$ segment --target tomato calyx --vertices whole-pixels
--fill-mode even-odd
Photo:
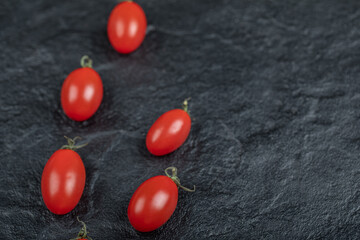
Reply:
[[[68,143],[67,145],[64,145],[60,148],[62,149],[66,149],[73,150],[73,151],[77,149],[81,148],[87,145],[89,144],[87,143],[79,145],[75,145],[75,141],[78,139],[81,139],[81,137],[77,136],[76,137],[72,139],[66,136],[64,136]]]
[[[193,186],[194,188],[192,189],[187,188],[181,185],[180,180],[177,176],[177,168],[175,167],[169,167],[165,169],[165,173],[167,177],[171,178],[178,187],[186,191],[191,192],[195,192],[195,185]],[[171,170],[171,175],[167,172],[170,170]]]
[[[80,63],[80,64],[84,69],[85,67],[92,68],[92,60],[89,56],[85,55],[81,58]]]
[[[192,98],[190,97],[188,98],[187,98],[183,101],[182,108],[184,111],[190,115],[190,111],[188,109],[188,101]]]
[[[80,222],[83,226],[79,232],[77,237],[69,240],[73,240],[86,239],[92,240],[92,238],[87,235],[88,233],[86,228],[86,224],[82,221],[81,222],[78,216],[77,218],[78,222]]]

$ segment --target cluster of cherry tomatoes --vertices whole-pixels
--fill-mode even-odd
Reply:
[[[66,137],[67,143],[54,153],[47,162],[42,173],[41,184],[41,189],[44,202],[48,209],[55,214],[63,215],[70,212],[79,202],[84,189],[86,176],[84,164],[79,154],[74,151],[86,145],[76,145],[77,138],[71,139]],[[130,223],[137,230],[143,232],[153,231],[163,225],[172,215],[176,207],[178,199],[178,187],[191,192],[196,190],[186,188],[181,185],[175,167],[170,167],[165,170],[166,176],[162,175],[153,177],[145,181],[137,188],[130,201],[127,212]],[[61,91],[61,105],[65,114],[71,119],[77,121],[83,121],[89,119],[97,110],[102,102],[103,94],[103,84],[100,76],[92,67],[92,61],[87,55],[81,59],[81,67],[70,73],[64,81]],[[117,5],[112,11],[108,20],[107,28],[109,41],[116,51],[127,54],[137,49],[141,44],[145,36],[147,23],[144,12],[139,5],[131,1],[126,1]],[[189,135],[191,124],[191,119],[188,112],[188,98],[183,102],[183,109],[173,109],[160,116],[154,123],[149,130],[146,137],[146,146],[150,153],[157,156],[162,156],[173,152],[183,144]],[[85,224],[77,239],[86,239],[86,233]]]

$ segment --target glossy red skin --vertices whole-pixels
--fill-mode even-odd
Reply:
[[[128,217],[131,224],[137,231],[144,232],[150,232],[162,226],[172,215],[176,207],[178,199],[178,189],[176,185],[169,177],[160,175],[151,178],[141,184],[134,193],[130,201],[128,208]]]
[[[99,107],[101,103],[103,96],[103,84],[99,75],[96,71],[91,68],[85,67],[74,70],[68,75],[64,82],[62,86],[61,95],[61,104],[64,111],[67,116],[71,119],[77,121],[83,121],[89,119],[96,111]]]
[[[147,22],[145,14],[143,10],[136,2],[125,1],[118,4],[112,11],[110,15],[108,20],[107,31],[109,40],[114,49],[119,52],[125,54],[131,53],[139,47],[143,41],[146,33]]]
[[[175,109],[167,112],[160,116],[151,127],[148,132],[146,138],[146,145],[149,152],[156,156],[160,156],[165,155],[174,151],[178,148],[184,143],[188,136],[190,132],[191,126],[191,119],[187,112],[183,110],[179,109]]]
[[[82,195],[84,189],[86,176],[84,165],[79,155],[74,150],[61,149],[63,150],[57,150],[50,158],[46,164],[43,171],[41,181],[41,186],[42,196],[45,204],[50,211],[56,214],[61,215],[68,213],[77,205]]]

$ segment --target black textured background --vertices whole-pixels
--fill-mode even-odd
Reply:
[[[138,0],[146,13],[149,25],[145,41],[137,51],[127,56],[116,53],[109,44],[106,33],[107,18],[116,0],[98,1],[27,1],[9,0],[0,2],[0,82],[1,92],[0,137],[0,239],[67,239],[75,237],[81,226],[76,220],[76,215],[86,222],[92,239],[360,239],[360,127],[360,1],[322,1],[168,0]],[[41,173],[47,160],[65,141],[64,136],[82,136],[89,146],[79,151],[86,167],[87,177],[84,193],[77,207],[67,215],[57,216],[49,212],[43,203],[40,188]],[[178,207],[168,223],[156,231],[145,234],[137,232],[129,225],[126,211],[131,195],[144,180],[163,173],[163,169],[172,165],[178,167],[182,183],[187,186],[197,185],[196,193],[180,191]],[[102,77],[105,91],[102,105],[94,117],[84,123],[76,123],[65,117],[60,106],[60,88],[65,77],[79,65],[80,57],[87,54],[94,60],[94,67]],[[165,157],[151,157],[145,146],[145,134],[157,117],[166,111],[178,107],[186,97],[191,97],[190,108],[193,119],[191,134],[186,142],[179,150]]]

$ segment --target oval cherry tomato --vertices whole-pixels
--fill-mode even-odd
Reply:
[[[130,1],[125,1],[118,4],[112,11],[108,20],[107,31],[109,40],[114,49],[120,53],[127,54],[134,51],[140,46],[144,39],[146,32],[147,23],[145,14],[143,10],[139,5],[134,2]]]
[[[181,186],[179,178],[177,176],[177,169],[174,167],[170,167],[165,170],[166,176],[156,176],[149,179],[144,182],[137,188],[130,201],[128,208],[128,217],[131,224],[137,231],[146,232],[153,231],[166,223],[173,213],[176,207],[178,199],[178,187],[191,192],[195,191],[195,185],[193,190]],[[172,177],[167,172],[167,170],[172,170]]]
[[[161,226],[171,217],[176,207],[178,199],[178,189],[175,183],[167,176],[156,176],[149,179],[140,185],[131,198],[128,208],[128,217],[131,224],[137,231],[146,232],[153,231]]]
[[[61,95],[61,104],[64,111],[67,116],[71,119],[77,121],[83,121],[89,119],[96,111],[99,107],[101,103],[103,96],[103,85],[100,77],[98,73],[90,67],[88,67],[92,65],[83,64],[84,57],[86,58],[87,56],[82,57],[82,63],[83,67],[75,70],[68,75],[64,82],[62,86]]]
[[[82,195],[84,189],[86,176],[84,165],[79,155],[75,151],[68,149],[62,149],[56,151],[47,162],[42,173],[41,184],[42,197],[47,208],[53,213],[61,215],[70,212],[78,203]]]
[[[186,111],[179,109],[175,109],[167,112],[160,116],[151,127],[147,134],[146,139],[146,144],[147,148],[153,155],[160,156],[165,155],[174,151],[178,148],[184,143],[188,136],[190,131],[191,125],[191,119],[189,115]]]

